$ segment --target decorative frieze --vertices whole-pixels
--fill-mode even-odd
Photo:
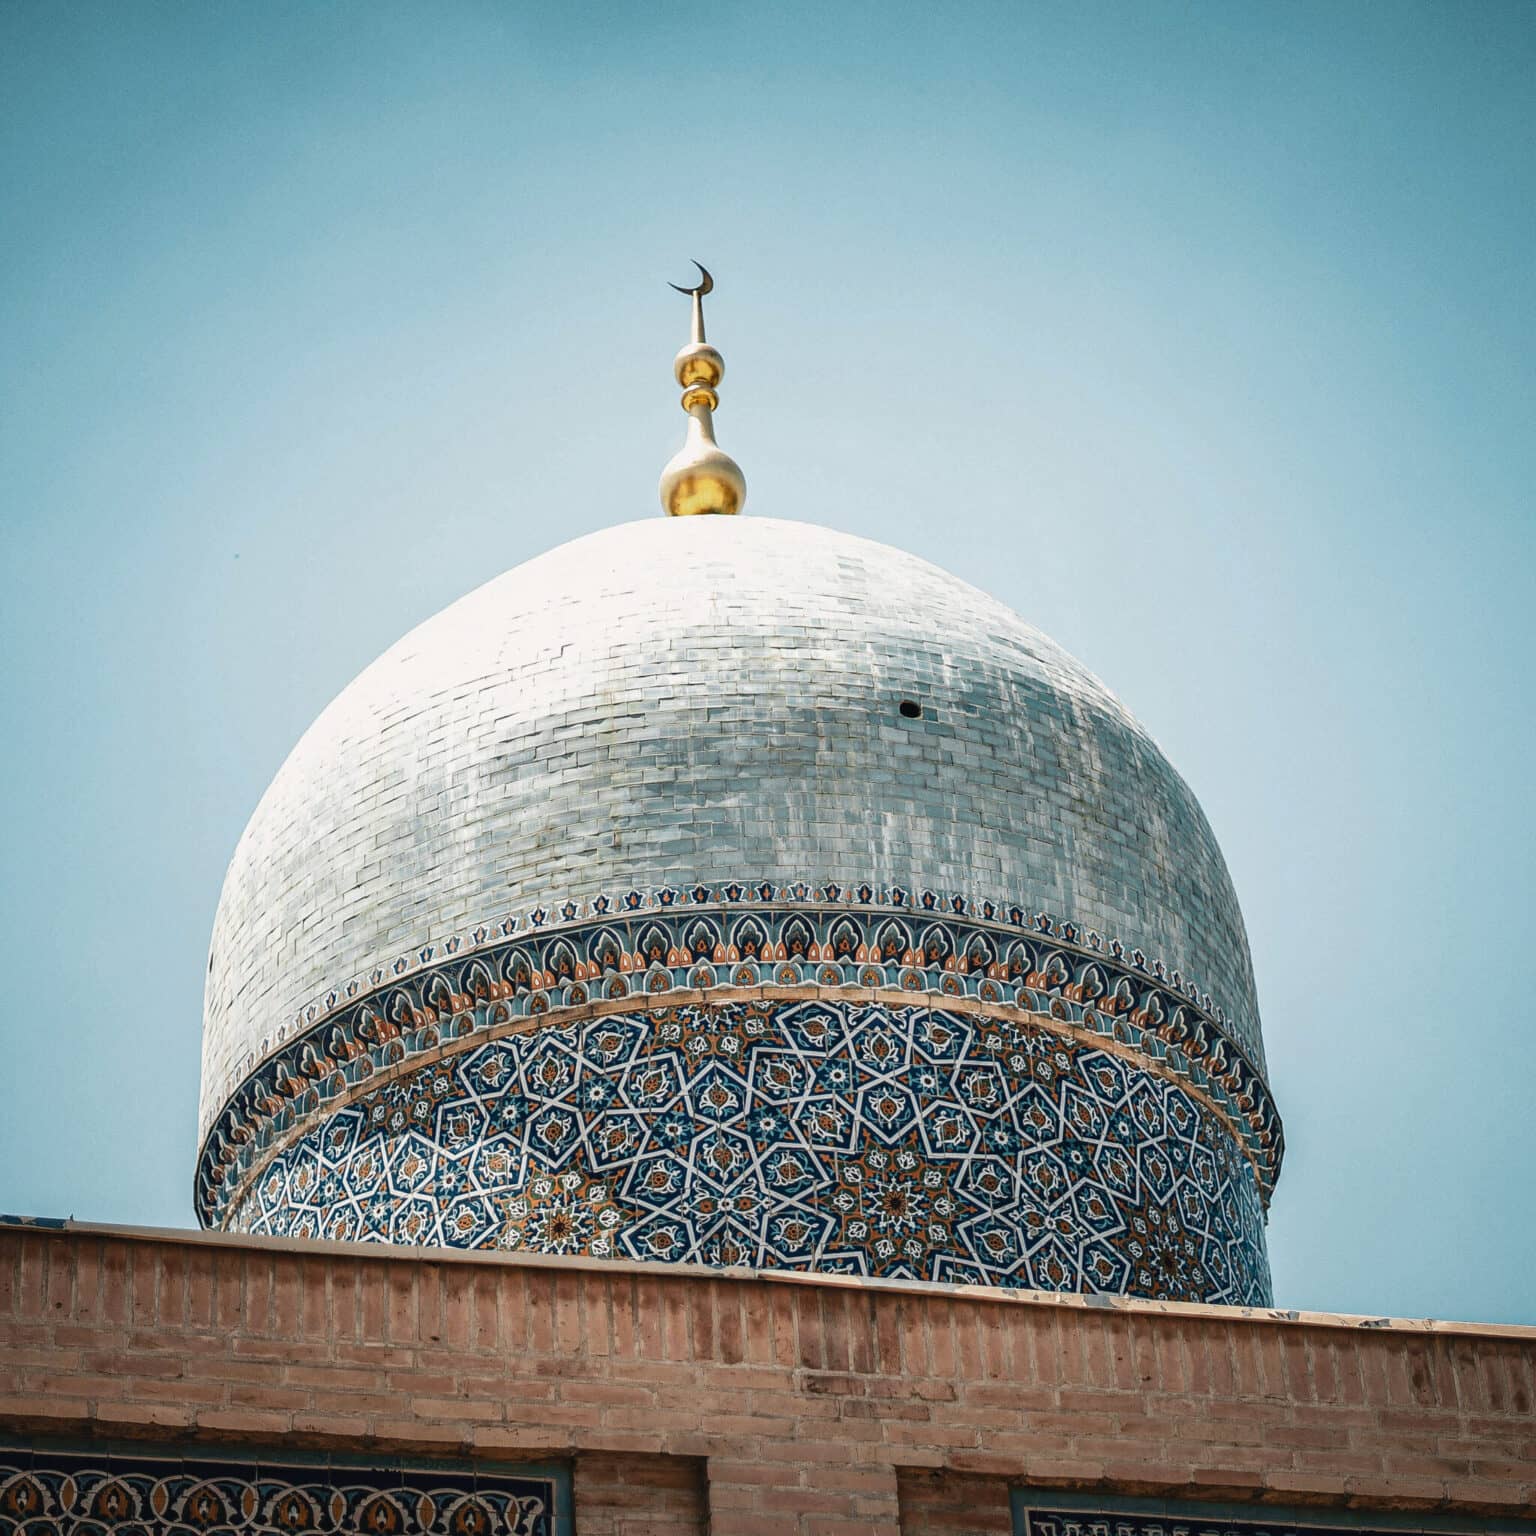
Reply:
[[[1261,1196],[1269,1199],[1283,1156],[1283,1131],[1262,1075],[1235,1042],[1220,1007],[1179,971],[1069,921],[990,901],[889,888],[730,883],[722,887],[669,888],[542,906],[398,958],[328,994],[262,1042],[262,1059],[248,1058],[206,1133],[194,1190],[199,1219],[217,1225],[226,1216],[230,1197],[273,1148],[326,1108],[350,1100],[373,1076],[424,1058],[467,1036],[519,1030],[601,1002],[627,1009],[636,1000],[662,1001],[668,994],[815,987],[836,991],[893,989],[942,999],[946,1006],[1005,1005],[1113,1040],[1207,1096],[1232,1121],[1256,1167]]]

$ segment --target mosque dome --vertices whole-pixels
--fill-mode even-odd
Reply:
[[[282,766],[236,848],[216,915],[206,987],[196,1211],[205,1225],[284,1236],[501,1249],[1252,1304],[1271,1294],[1263,1226],[1284,1143],[1267,1087],[1247,939],[1224,861],[1196,800],[1148,735],[1096,678],[1002,603],[906,553],[824,528],[740,517],[747,481],[713,432],[724,359],[706,339],[702,304],[714,281],[700,266],[689,341],[673,362],[688,433],[658,487],[667,519],[620,526],[568,543],[491,581],[411,632],[342,691]]]
[[[241,838],[218,905],[207,984],[198,1208],[204,1222],[273,1231],[829,1268],[1254,1301],[1267,1294],[1261,1211],[1280,1162],[1243,924],[1222,856],[1195,798],[1144,730],[1094,676],[1003,604],[912,555],[824,528],[766,518],[687,517],[626,524],[568,543],[491,581],[411,632],[342,691],[285,762]],[[894,1212],[909,1161],[908,1215],[844,1220],[836,1202],[886,1184]],[[1022,1214],[991,1231],[1008,1194]]]

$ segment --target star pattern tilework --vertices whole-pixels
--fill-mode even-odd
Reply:
[[[257,1173],[231,1225],[254,1233],[762,1267],[1252,1305],[1270,1303],[1262,1205],[1253,1170],[1226,1128],[1192,1093],[1129,1059],[1038,1026],[949,1010],[836,1001],[768,1001],[643,1010],[486,1042],[393,1081],[345,1107],[280,1151]]]

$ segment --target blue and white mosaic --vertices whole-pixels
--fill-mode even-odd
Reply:
[[[364,1090],[370,1077],[436,1056],[445,1043],[526,1026],[531,1020],[626,999],[660,1004],[668,993],[739,993],[744,988],[928,994],[954,1007],[1006,1005],[1051,1018],[1131,1049],[1202,1093],[1235,1128],[1257,1170],[1261,1195],[1267,1200],[1283,1160],[1283,1130],[1261,1073],[1234,1043],[1220,1008],[1177,970],[1073,923],[1020,907],[896,888],[729,883],[721,887],[665,888],[545,907],[423,948],[338,989],[269,1039],[208,1127],[194,1192],[202,1221],[223,1225],[233,1198],[276,1141]]]
[[[768,998],[637,1010],[473,1044],[342,1106],[271,1159],[245,1193],[229,1225],[256,1233],[739,1265],[1255,1305],[1269,1303],[1263,1208],[1254,1167],[1227,1126],[1187,1087],[1116,1052],[1033,1023],[947,1008]]]

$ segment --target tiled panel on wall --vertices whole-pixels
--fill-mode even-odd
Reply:
[[[391,1461],[353,1465],[332,1459],[262,1459],[195,1446],[185,1456],[145,1451],[135,1447],[53,1448],[0,1443],[0,1536],[174,1536],[209,1531],[221,1536],[291,1536],[291,1532],[334,1533],[368,1532],[373,1536],[569,1536],[569,1482],[563,1469],[475,1469],[417,1466]]]

